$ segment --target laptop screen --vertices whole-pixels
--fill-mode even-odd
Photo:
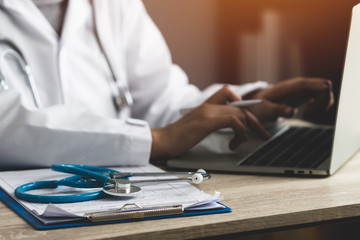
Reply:
[[[359,4],[353,8],[353,10],[345,62],[344,67],[343,77],[341,85],[339,102],[336,120],[335,134],[334,139],[332,157],[330,168],[330,174],[332,174],[360,148],[360,4]]]

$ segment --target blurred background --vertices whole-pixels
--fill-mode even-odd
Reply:
[[[174,62],[182,67],[189,76],[190,82],[201,88],[215,82],[238,84],[259,80],[263,80],[272,83],[293,77],[301,76],[329,78],[333,81],[335,92],[337,96],[339,81],[341,80],[352,7],[360,1],[356,0],[253,0],[249,1],[235,0],[144,0],[147,10],[163,34],[171,50]],[[334,122],[334,112],[332,111],[322,118],[320,122]]]

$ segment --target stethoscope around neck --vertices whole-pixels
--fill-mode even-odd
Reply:
[[[18,66],[21,70],[25,76],[26,82],[31,91],[34,103],[37,108],[42,108],[42,104],[39,95],[30,67],[22,52],[16,45],[13,41],[5,37],[0,35],[0,43],[5,43],[9,47],[1,51],[0,58],[0,87],[5,90],[9,89],[9,84],[7,78],[4,76],[6,75],[4,71],[5,59],[11,57],[15,60]]]
[[[86,201],[97,199],[109,195],[120,197],[133,197],[138,195],[141,191],[139,184],[173,182],[189,181],[197,184],[201,183],[204,179],[210,179],[211,175],[203,170],[199,170],[196,172],[142,172],[138,173],[130,172],[119,172],[112,169],[94,166],[69,164],[55,164],[51,166],[52,170],[75,175],[58,180],[43,181],[31,182],[20,186],[16,188],[14,194],[18,199],[31,202],[46,203],[68,203]],[[33,190],[46,189],[55,189],[60,186],[66,186],[76,188],[95,188],[94,192],[88,192],[79,194],[67,195],[41,195],[32,193],[28,193]],[[142,177],[143,179],[139,180],[129,180],[129,177]],[[152,179],[145,179],[147,177],[152,177]],[[101,188],[101,190],[96,189]]]
[[[5,61],[9,58],[14,59],[17,65],[20,69],[24,75],[26,83],[29,88],[31,92],[35,107],[38,108],[42,108],[43,107],[36,84],[30,66],[23,53],[17,45],[10,39],[4,36],[0,35],[0,42],[7,47],[0,51],[0,89],[7,90],[10,86],[9,81],[6,76],[5,67]],[[113,80],[110,84],[113,97],[114,106],[119,114],[124,108],[129,107],[133,104],[133,99],[127,86],[124,81],[121,81],[117,75],[114,69],[107,53],[103,45],[97,28],[95,23],[95,36],[96,40],[108,66]],[[94,12],[94,20],[95,18],[95,10]]]

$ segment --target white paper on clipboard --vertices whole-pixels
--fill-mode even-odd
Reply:
[[[38,169],[36,170],[10,171],[0,172],[0,187],[4,190],[36,217],[45,224],[50,224],[63,221],[69,219],[84,218],[85,214],[90,212],[105,211],[117,209],[128,203],[135,203],[145,207],[151,207],[169,205],[183,205],[184,209],[189,210],[201,210],[221,208],[224,207],[216,202],[221,202],[222,198],[218,192],[212,195],[203,192],[191,184],[186,182],[151,184],[141,185],[142,190],[140,194],[133,198],[124,198],[111,196],[96,200],[73,203],[54,204],[32,203],[15,199],[14,190],[19,186],[23,184],[35,181],[55,180],[70,176],[67,174],[55,172],[50,169]],[[94,191],[94,189],[77,189],[63,186],[56,189],[47,189],[37,190],[36,194],[75,194]],[[158,172],[163,170],[151,165],[143,167],[133,167],[111,168],[119,171],[134,172]]]

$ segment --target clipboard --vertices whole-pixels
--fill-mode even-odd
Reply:
[[[85,218],[81,219],[65,219],[68,221],[63,221],[58,223],[52,224],[45,224],[38,219],[30,212],[21,205],[1,188],[0,189],[0,200],[15,212],[22,218],[30,225],[37,230],[48,230],[66,228],[87,226],[91,226],[100,225],[120,223],[150,220],[170,218],[183,217],[196,216],[203,215],[225,213],[229,213],[233,211],[228,207],[220,203],[224,208],[204,210],[200,210],[184,211],[180,214],[174,214],[158,216],[145,217],[141,218],[127,219],[116,220],[93,222],[89,221]]]

